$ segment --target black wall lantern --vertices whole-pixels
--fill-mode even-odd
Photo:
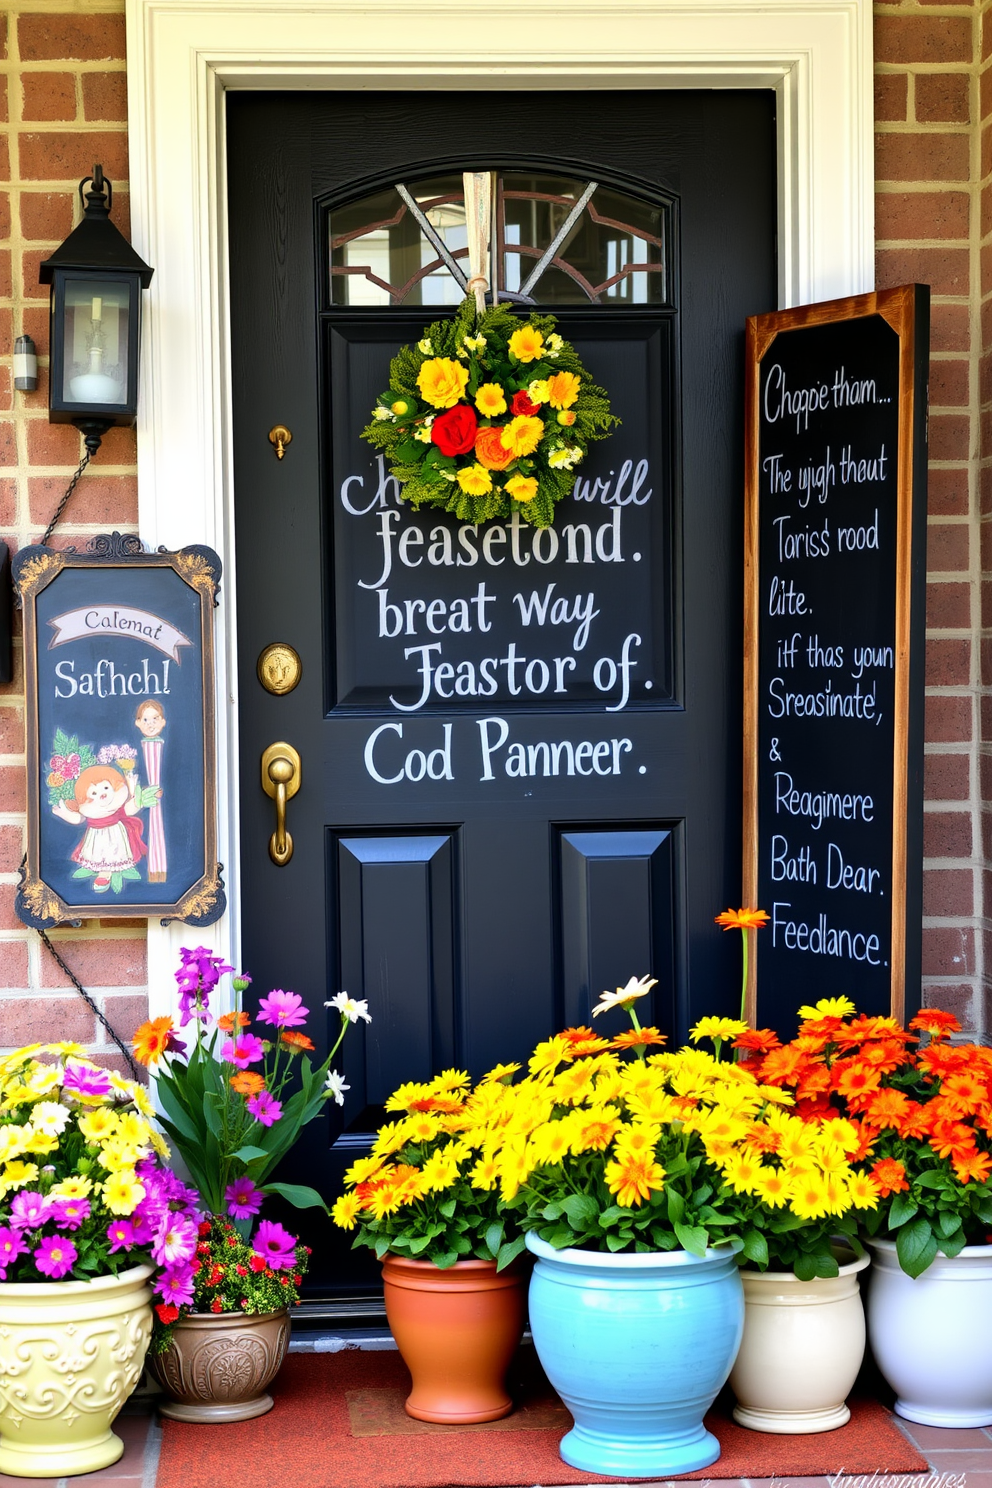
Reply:
[[[114,425],[130,426],[136,417],[141,290],[149,285],[154,270],[144,263],[110,219],[112,183],[103,177],[102,166],[94,165],[92,176],[80,182],[79,193],[85,207],[82,222],[40,267],[40,281],[51,286],[49,418],[52,423],[72,423],[83,433],[88,451],[94,454],[107,430]]]

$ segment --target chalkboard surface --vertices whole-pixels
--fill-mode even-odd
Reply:
[[[36,547],[20,550],[14,570],[25,613],[29,807],[28,858],[16,905],[22,920],[40,927],[75,917],[132,918],[158,913],[207,925],[222,914],[225,902],[216,861],[213,717],[212,611],[221,562],[209,548],[189,548],[174,554],[144,554],[137,539],[116,535],[96,540],[96,551],[80,555]]]
[[[903,1013],[919,1001],[921,896],[922,633],[925,542],[925,440],[928,292],[923,286],[908,287],[755,318],[748,322],[748,455],[745,770],[745,899],[769,912],[771,922],[759,934],[751,999],[758,1024],[793,1030],[798,1004],[846,994],[864,1014]]]

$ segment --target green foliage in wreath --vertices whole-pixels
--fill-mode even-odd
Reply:
[[[75,782],[80,772],[96,763],[96,755],[89,745],[79,743],[78,736],[66,734],[60,727],[55,733],[46,780],[50,805],[55,806],[62,800],[71,800],[75,792]]]
[[[381,395],[363,437],[384,453],[411,506],[436,506],[471,524],[511,516],[515,510],[534,527],[551,526],[556,504],[573,490],[577,467],[593,441],[606,437],[619,420],[611,413],[608,393],[595,384],[572,346],[556,332],[554,316],[533,314],[526,318],[501,304],[478,316],[473,298],[464,300],[453,319],[431,323],[418,343],[403,347],[390,364],[390,388]]]

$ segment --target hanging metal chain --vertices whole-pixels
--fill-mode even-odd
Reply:
[[[76,487],[91,459],[94,451],[87,447],[86,451],[77,468],[41,540],[41,546],[46,546],[56,526],[59,522]]]
[[[39,936],[56,963],[95,1015],[123,1056],[135,1080],[140,1080],[140,1073],[132,1054],[100,1009],[58,952],[44,929],[38,928]]]

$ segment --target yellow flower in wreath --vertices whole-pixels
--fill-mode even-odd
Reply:
[[[497,383],[486,383],[479,387],[475,400],[476,408],[483,417],[493,418],[506,411],[507,405],[503,390]]]
[[[507,480],[505,489],[512,498],[520,502],[529,502],[537,495],[538,485],[536,478],[516,475]]]
[[[475,496],[486,495],[492,490],[492,481],[489,472],[480,464],[476,463],[459,471],[457,477],[458,484],[467,495]]]
[[[509,339],[508,348],[511,355],[521,363],[529,363],[537,359],[541,356],[544,346],[543,334],[533,326],[528,324],[515,331]]]
[[[452,408],[462,399],[468,378],[468,369],[454,360],[446,358],[432,358],[423,363],[418,374],[417,385],[425,401],[437,408]]]
[[[579,395],[580,379],[576,374],[566,371],[561,371],[547,378],[548,400],[553,409],[568,409],[577,401]]]
[[[544,424],[540,417],[529,415],[518,415],[504,428],[501,436],[503,445],[515,458],[526,457],[535,451],[544,433]]]

